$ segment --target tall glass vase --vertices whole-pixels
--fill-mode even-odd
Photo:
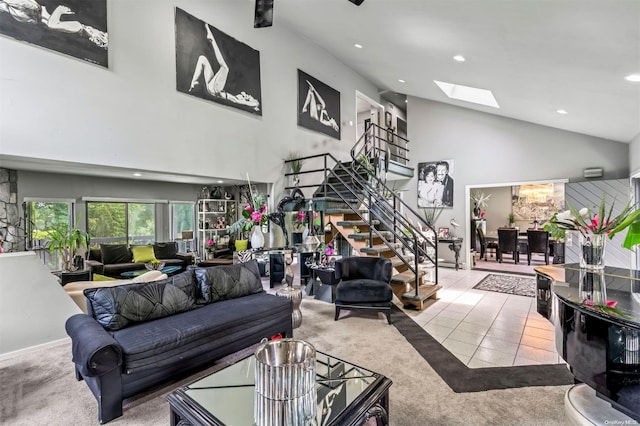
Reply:
[[[579,238],[579,245],[580,267],[584,269],[593,270],[602,270],[605,265],[605,254],[606,240],[607,238],[605,234],[595,234],[586,232],[588,233],[580,233]]]

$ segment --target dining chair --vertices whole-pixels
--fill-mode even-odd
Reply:
[[[519,262],[519,255],[518,234],[518,230],[515,228],[498,228],[498,246],[496,250],[496,256],[499,263],[502,263],[504,253],[511,253],[516,264],[520,263]]]
[[[495,240],[487,240],[481,228],[477,228],[477,234],[480,241],[481,249],[481,253],[480,258],[486,261],[487,259],[487,254],[489,250],[493,250],[493,254],[497,252],[498,244]]]
[[[539,253],[544,254],[545,258],[545,264],[549,265],[549,234],[546,230],[528,229],[527,232],[527,240],[528,244],[527,253],[527,257],[528,265],[532,264],[531,263],[531,253]]]

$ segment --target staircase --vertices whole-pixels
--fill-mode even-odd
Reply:
[[[391,283],[394,294],[408,307],[423,309],[427,299],[434,298],[441,287],[438,283],[437,260],[437,245],[435,230],[416,212],[386,185],[385,178],[390,162],[389,143],[378,137],[381,129],[373,124],[351,149],[351,162],[340,162],[330,153],[316,155],[303,158],[306,164],[310,163],[312,167],[300,173],[307,175],[306,183],[296,188],[314,188],[313,198],[315,209],[323,211],[325,225],[330,222],[333,236],[339,233],[359,255],[390,258],[394,271]],[[427,259],[423,264],[419,263],[420,259]],[[308,179],[314,174],[317,179]],[[425,239],[425,234],[433,237]]]

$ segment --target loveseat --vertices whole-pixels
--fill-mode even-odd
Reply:
[[[145,263],[156,260],[165,264],[165,266],[180,266],[183,270],[192,263],[194,257],[189,253],[179,253],[177,243],[175,242],[164,242],[146,246],[129,246],[125,244],[101,244],[99,249],[89,249],[88,257],[84,264],[91,269],[93,274],[100,274],[112,277],[119,277],[121,273],[125,272],[145,269]]]
[[[204,268],[190,267],[187,271],[159,281],[110,287],[84,289],[88,314],[76,314],[66,321],[66,330],[72,341],[72,354],[77,379],[85,381],[98,402],[98,418],[102,424],[122,415],[122,401],[150,387],[211,365],[215,360],[257,343],[262,339],[278,335],[292,337],[291,300],[266,293],[263,289],[256,260],[243,264]]]

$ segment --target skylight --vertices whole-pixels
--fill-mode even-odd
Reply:
[[[434,80],[434,81],[446,95],[450,98],[497,108],[500,108],[495,98],[490,90],[482,89]]]

